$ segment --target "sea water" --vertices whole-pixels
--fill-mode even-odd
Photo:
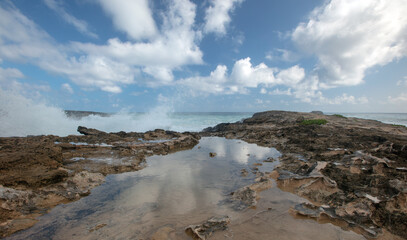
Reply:
[[[240,121],[253,115],[253,112],[198,112],[182,113],[174,112],[172,108],[164,105],[155,107],[146,113],[122,112],[106,116],[92,115],[79,118],[72,117],[68,117],[65,113],[63,109],[41,102],[34,101],[19,94],[6,93],[0,89],[0,137],[38,135],[51,135],[65,136],[73,134],[78,134],[77,127],[82,126],[98,129],[107,132],[117,132],[121,131],[132,132],[144,132],[149,130],[160,129],[184,132],[185,131],[200,131],[207,127],[214,126],[220,123],[230,123]],[[378,120],[386,123],[407,125],[407,113],[396,113],[392,114],[384,113],[342,113],[344,116],[364,118]]]
[[[384,123],[395,124],[407,126],[407,113],[342,113],[343,116],[367,119],[376,120],[380,121]]]

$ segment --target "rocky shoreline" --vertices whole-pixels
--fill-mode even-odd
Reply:
[[[377,121],[352,118],[348,118],[338,115],[329,116],[318,113],[301,113],[278,111],[270,111],[255,114],[250,118],[240,122],[228,124],[221,124],[204,130],[202,136],[218,136],[239,139],[262,146],[273,147],[280,151],[283,155],[280,159],[281,164],[272,175],[281,189],[294,193],[309,200],[312,204],[301,204],[293,207],[293,214],[312,218],[322,222],[330,222],[342,227],[362,234],[368,238],[392,238],[397,236],[407,240],[407,127],[385,124]]]
[[[352,230],[368,238],[391,239],[407,239],[407,127],[384,124],[377,121],[343,117],[339,115],[324,115],[320,112],[312,113],[302,113],[278,111],[255,113],[251,118],[235,123],[223,123],[205,130],[200,133],[179,133],[170,131],[158,130],[141,133],[107,133],[78,126],[78,130],[82,135],[65,137],[49,136],[37,136],[0,138],[0,238],[36,224],[36,217],[45,213],[58,204],[71,202],[89,194],[91,189],[103,183],[106,175],[139,170],[145,167],[146,157],[158,154],[166,154],[194,147],[202,136],[217,136],[234,139],[238,139],[261,146],[274,147],[282,153],[280,164],[274,172],[265,174],[258,172],[259,176],[253,184],[237,190],[231,194],[232,201],[237,201],[236,206],[251,207],[256,206],[256,193],[271,187],[273,177],[282,190],[294,193],[309,200],[311,202],[292,206],[292,214],[298,217],[312,218],[320,222],[329,222],[348,230]],[[191,226],[192,232],[202,230],[202,225]],[[274,161],[274,159],[264,159],[264,161]]]
[[[78,127],[78,131],[84,135],[74,135],[65,137],[49,136],[36,136],[0,138],[0,237],[5,237],[15,232],[32,226],[37,222],[36,217],[44,214],[58,204],[72,202],[90,194],[90,190],[104,182],[105,175],[141,170],[144,166],[146,157],[159,154],[163,155],[178,151],[192,148],[199,142],[200,136],[194,133],[179,133],[170,131],[158,130],[141,133],[131,132],[107,133],[93,129],[88,129],[84,127]]]

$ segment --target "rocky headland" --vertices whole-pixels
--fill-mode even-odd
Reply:
[[[377,121],[352,118],[347,118],[340,115],[324,115],[319,112],[313,113],[302,113],[278,111],[255,113],[252,117],[236,123],[224,123],[204,130],[200,135],[207,136],[219,136],[236,139],[240,139],[250,143],[276,148],[283,154],[279,159],[281,163],[270,176],[275,178],[279,187],[284,190],[294,193],[307,199],[311,202],[293,206],[292,213],[299,217],[312,218],[320,222],[331,222],[345,229],[349,229],[362,234],[368,238],[393,239],[399,237],[407,239],[407,127],[382,123]]]

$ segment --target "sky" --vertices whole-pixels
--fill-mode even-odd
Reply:
[[[159,105],[171,105],[174,112],[254,112],[268,110],[347,112],[407,112],[407,0],[307,0],[272,1],[266,0],[114,0],[0,0],[0,94],[12,104],[10,93],[63,109],[111,112],[129,111],[144,112]]]

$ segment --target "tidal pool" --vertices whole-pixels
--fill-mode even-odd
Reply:
[[[364,239],[363,237],[352,232],[348,232],[330,224],[319,224],[312,220],[295,219],[289,212],[290,207],[306,200],[278,189],[275,185],[270,189],[262,192],[256,208],[240,211],[234,210],[230,201],[230,193],[253,182],[256,176],[252,171],[256,166],[261,171],[271,171],[278,163],[279,152],[272,148],[261,147],[238,140],[231,140],[215,137],[204,137],[193,149],[162,156],[155,156],[147,158],[147,167],[139,171],[107,176],[104,184],[92,190],[90,195],[72,203],[59,205],[47,214],[39,217],[39,222],[31,228],[13,235],[7,239],[190,239],[184,232],[185,227],[192,224],[199,224],[213,216],[227,215],[232,219],[228,230],[215,233],[210,239]],[[241,176],[241,169],[247,169],[248,176]],[[275,158],[274,162],[262,162],[268,158]],[[216,157],[209,157],[210,152],[216,153]],[[260,167],[254,163],[263,163]]]

